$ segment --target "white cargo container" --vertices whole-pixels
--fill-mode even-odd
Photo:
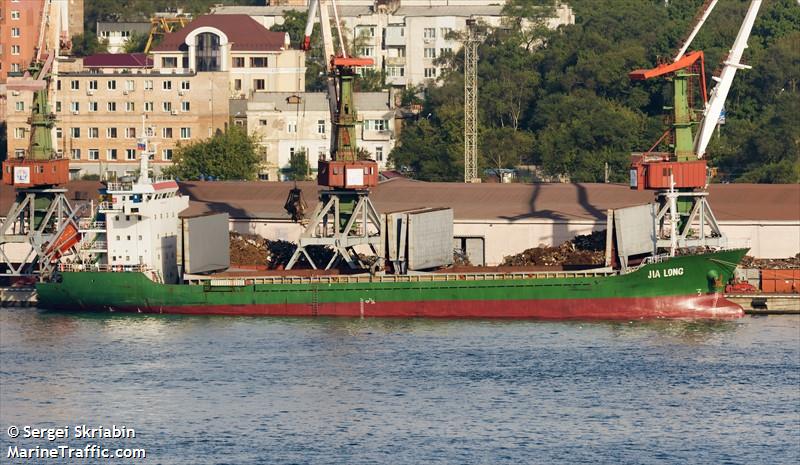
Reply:
[[[423,208],[389,213],[385,214],[388,259],[394,266],[397,271],[401,272],[430,269],[450,265],[453,261],[453,212],[451,208]]]
[[[218,271],[226,269],[230,266],[229,231],[229,218],[227,213],[222,213],[186,218],[182,219],[184,273],[191,274]]]

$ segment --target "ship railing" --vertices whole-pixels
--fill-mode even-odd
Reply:
[[[315,276],[249,276],[230,278],[218,278],[203,276],[186,276],[185,281],[189,284],[201,284],[211,286],[239,286],[269,284],[347,284],[370,283],[410,283],[439,282],[519,280],[604,277],[617,274],[614,270],[603,269],[603,270],[557,271],[516,272],[508,273],[439,273],[400,275],[337,275]]]
[[[113,202],[105,201],[98,203],[98,209],[101,211],[120,211],[123,209],[122,208],[121,204],[117,204]]]
[[[79,228],[83,230],[104,230],[106,226],[106,222],[102,221],[81,220],[79,223]]]
[[[85,250],[95,249],[106,250],[107,248],[107,241],[88,241],[80,243],[80,249]]]
[[[86,271],[99,272],[144,272],[149,271],[145,265],[119,265],[97,264],[69,263],[59,264],[59,271],[72,272],[82,272]]]

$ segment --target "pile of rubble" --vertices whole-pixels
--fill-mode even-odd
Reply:
[[[284,269],[298,246],[292,242],[281,240],[269,240],[257,235],[230,232],[230,261],[233,266],[239,265],[252,266],[265,266],[269,269]],[[327,247],[321,246],[309,246],[306,250],[317,265],[326,265],[333,255],[333,251]],[[304,257],[297,262],[297,268],[305,268],[309,267]]]
[[[556,247],[541,246],[528,249],[518,254],[504,257],[501,266],[548,266],[571,265],[603,265],[605,261],[605,231],[599,231],[589,235],[579,236]]]
[[[749,256],[744,257],[740,266],[742,268],[774,269],[800,269],[800,252],[795,256],[790,258],[780,259],[759,259]]]

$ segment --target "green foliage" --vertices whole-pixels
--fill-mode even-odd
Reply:
[[[99,181],[101,178],[99,174],[85,174],[81,176],[82,181],[83,180],[92,181]]]
[[[198,179],[202,176],[211,176],[216,179],[227,180],[251,180],[256,178],[260,157],[258,153],[259,142],[256,137],[248,135],[245,129],[236,125],[231,125],[224,133],[220,132],[208,139],[189,143],[188,145],[178,147],[175,154],[173,165],[163,171],[166,176],[184,179]]]
[[[501,29],[489,29],[478,53],[480,166],[503,168],[520,162],[540,164],[547,173],[567,175],[574,181],[603,181],[604,165],[608,162],[612,181],[627,180],[630,152],[647,150],[665,130],[664,107],[671,105],[671,87],[667,78],[630,83],[628,73],[637,68],[652,68],[660,61],[671,59],[693,25],[693,18],[704,0],[671,0],[668,5],[658,0],[570,1],[576,15],[576,24],[549,31],[542,24],[555,2],[544,0],[511,0],[505,10],[511,17]],[[777,0],[763,3],[744,58],[754,69],[739,71],[726,103],[727,123],[708,149],[710,162],[719,169],[720,180],[748,182],[800,182],[800,132],[797,128],[800,109],[800,13],[795,0]],[[463,176],[463,50],[441,60],[452,69],[441,78],[440,87],[427,88],[421,118],[406,123],[398,145],[389,158],[417,178],[459,181]],[[714,87],[710,77],[730,48],[750,2],[720,2],[690,48],[705,51],[709,88]]]
[[[264,5],[264,0],[89,0],[84,3],[84,24],[86,30],[95,30],[97,21],[149,21],[150,17],[156,12],[179,8],[196,16],[207,13],[215,4],[236,5]]]
[[[72,37],[72,54],[78,57],[83,57],[95,54],[108,52],[108,42],[105,40],[99,41],[95,33],[89,30],[83,34],[79,34]]]
[[[127,40],[124,45],[124,53],[140,53],[144,52],[149,36],[149,34],[134,32]]]
[[[309,179],[310,169],[307,154],[305,150],[300,150],[290,156],[289,167],[286,171],[288,180],[293,181],[301,181]]]

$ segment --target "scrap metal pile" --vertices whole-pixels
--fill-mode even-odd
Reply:
[[[588,235],[580,235],[555,247],[541,246],[528,249],[518,254],[504,257],[501,266],[548,266],[571,265],[604,265],[605,257],[606,230],[594,232]]]
[[[790,258],[780,259],[758,259],[748,255],[744,257],[740,265],[741,268],[775,269],[800,269],[800,252],[795,256]]]
[[[242,234],[230,232],[230,259],[232,266],[242,265],[247,266],[263,266],[269,269],[283,269],[292,257],[297,245],[291,242],[282,240],[269,240],[257,235],[247,234]],[[307,249],[315,263],[328,263],[333,253],[329,248],[312,246]],[[304,258],[301,263],[305,262]]]

